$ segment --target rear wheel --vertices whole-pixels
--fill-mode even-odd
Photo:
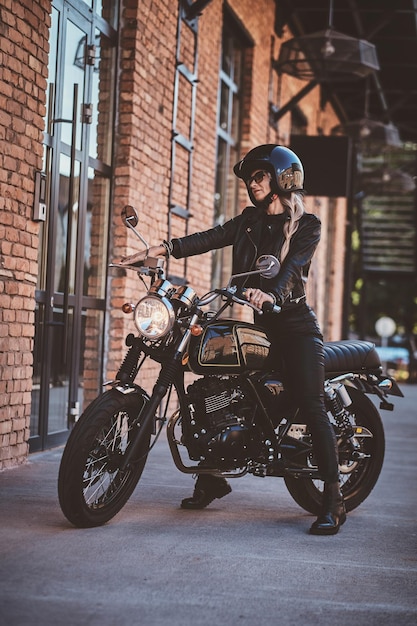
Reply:
[[[111,388],[91,403],[73,429],[64,450],[59,470],[58,485],[59,502],[63,513],[72,524],[79,527],[92,527],[104,524],[117,514],[127,502],[142,474],[149,450],[150,432],[145,438],[137,459],[125,470],[121,470],[121,463],[134,436],[141,427],[140,416],[145,403],[145,395],[138,393],[123,394]]]
[[[354,425],[366,428],[363,435],[357,434],[355,438],[359,446],[359,451],[364,457],[357,459],[352,458],[352,452],[348,447],[347,442],[339,443],[339,460],[341,489],[344,497],[346,510],[351,511],[358,507],[369,495],[378,480],[383,464],[385,449],[385,439],[383,425],[378,410],[368,397],[354,388],[347,388],[353,403],[347,408],[352,416]],[[319,480],[296,478],[288,475],[284,480],[289,492],[298,505],[317,516],[321,510],[323,482]]]

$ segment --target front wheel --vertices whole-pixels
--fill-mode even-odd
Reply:
[[[146,435],[137,459],[125,470],[121,470],[121,463],[135,433],[141,428],[140,417],[145,404],[145,395],[136,391],[125,395],[111,388],[91,403],[73,429],[67,442],[61,461],[58,480],[58,492],[61,509],[68,520],[77,527],[92,527],[104,524],[117,514],[127,502],[142,474],[149,450],[150,432]]]
[[[382,468],[385,450],[385,439],[383,425],[378,410],[368,397],[354,388],[347,388],[353,403],[347,408],[355,425],[364,427],[373,436],[363,436],[357,435],[356,440],[359,444],[362,458],[354,459],[347,449],[347,443],[339,443],[339,460],[341,489],[344,497],[346,511],[351,511],[358,507],[368,496],[376,484]],[[318,480],[298,478],[286,476],[284,480],[290,494],[297,503],[307,511],[315,515],[319,515],[321,510],[323,482]]]

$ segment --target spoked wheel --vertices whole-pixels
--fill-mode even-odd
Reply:
[[[129,468],[122,470],[121,463],[135,433],[141,428],[140,415],[145,403],[145,397],[138,392],[124,395],[113,389],[106,392],[93,401],[72,430],[64,451],[60,465],[58,481],[58,492],[60,505],[64,514],[71,523],[79,527],[92,527],[104,524],[117,514],[128,500],[141,476],[146,462],[150,440],[150,431],[146,436],[138,457]]]
[[[347,442],[339,444],[339,460],[341,488],[344,497],[346,510],[351,511],[358,507],[368,496],[376,484],[382,468],[385,450],[385,439],[383,425],[378,411],[369,398],[354,388],[347,388],[353,403],[347,408],[353,419],[354,425],[363,427],[362,433],[357,432],[355,440],[358,445],[357,454],[353,454],[351,449]],[[318,515],[321,509],[323,482],[319,480],[296,478],[287,475],[284,479],[289,492],[298,505],[314,515]]]

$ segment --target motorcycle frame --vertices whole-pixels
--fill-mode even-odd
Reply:
[[[123,468],[135,462],[135,450],[139,448],[143,439],[151,426],[153,436],[157,433],[156,422],[161,421],[161,428],[167,423],[167,438],[174,464],[180,472],[190,474],[215,474],[230,477],[240,477],[251,471],[256,472],[256,464],[234,471],[223,471],[217,467],[202,467],[198,465],[185,465],[179,451],[179,444],[176,440],[174,431],[179,419],[191,419],[184,379],[186,368],[181,362],[179,358],[188,343],[187,338],[183,337],[170,364],[172,378],[167,385],[161,385],[160,380],[167,356],[167,348],[147,344],[140,336],[128,335],[127,342],[130,348],[120,369],[118,379],[107,383],[123,394],[136,393],[145,399],[146,406],[142,413],[142,426],[123,464]],[[372,393],[381,398],[381,408],[391,410],[392,404],[385,400],[386,391],[394,395],[402,395],[395,381],[376,372],[356,373],[348,372],[333,378],[327,378],[326,383],[336,386],[340,384],[354,387],[363,393]],[[266,437],[265,444],[270,446],[269,450],[271,462],[277,455],[283,439],[296,421],[299,410],[295,407],[293,413],[282,427],[279,434],[276,433],[267,408],[259,395],[253,375],[240,374],[232,377],[245,381],[245,385],[249,386],[259,413],[257,417],[262,419],[261,427]],[[134,380],[147,358],[162,365],[161,371],[150,397]],[[164,416],[157,417],[157,411],[166,395],[169,401],[172,388],[174,388],[179,402],[179,407],[169,419],[166,414],[168,406],[167,400]],[[287,472],[293,476],[320,479],[319,470],[304,468],[296,470],[283,467],[282,477]],[[122,381],[123,366],[132,350],[137,354],[137,364],[128,380]],[[299,451],[305,454],[312,450],[312,446],[303,442]],[[257,469],[261,474],[261,465]],[[293,444],[297,447],[297,439]],[[266,475],[267,465],[263,474]]]

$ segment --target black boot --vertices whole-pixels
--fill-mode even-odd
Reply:
[[[325,483],[324,487],[322,512],[317,519],[312,525],[310,529],[310,534],[319,535],[332,535],[337,533],[340,527],[346,520],[346,512],[342,492],[341,494],[339,483]]]
[[[202,474],[198,476],[195,486],[193,496],[182,500],[181,504],[181,508],[188,509],[201,509],[206,507],[215,499],[221,498],[230,493],[232,490],[225,478],[208,474]]]

